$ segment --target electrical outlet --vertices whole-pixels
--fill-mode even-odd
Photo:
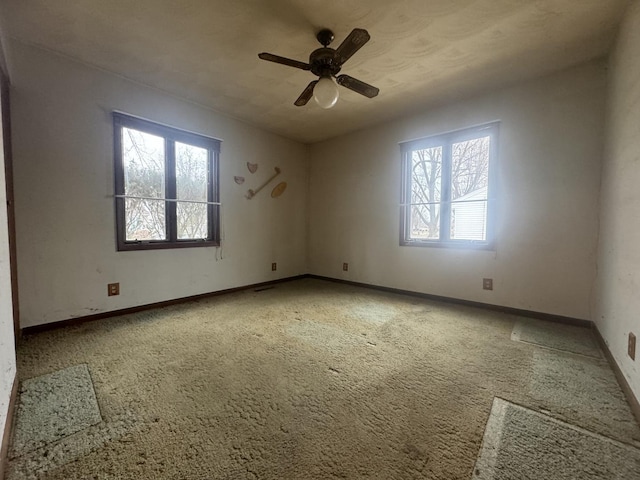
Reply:
[[[277,263],[275,262],[274,261],[271,265],[271,269],[272,271],[276,271],[277,269]]]
[[[112,283],[108,284],[108,296],[115,296],[119,295],[119,283]]]
[[[343,263],[343,265],[342,270],[344,271],[348,271],[349,267],[348,268],[348,263],[344,262],[346,263]]]
[[[628,336],[628,353],[629,357],[633,360],[635,360],[636,341],[636,337],[635,334],[630,332]]]
[[[493,290],[493,279],[491,278],[483,278],[483,289],[486,290]]]

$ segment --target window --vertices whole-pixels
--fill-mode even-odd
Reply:
[[[401,245],[432,246],[489,247],[492,239],[492,171],[497,143],[498,123],[478,127],[422,139],[402,144],[402,162]]]
[[[114,112],[115,183],[117,244],[118,250],[130,250],[206,246],[219,246],[219,161],[220,141]]]

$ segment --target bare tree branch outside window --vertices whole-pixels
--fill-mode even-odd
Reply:
[[[206,149],[176,142],[176,176],[177,196],[179,200],[207,201],[208,169],[208,153]],[[207,238],[207,205],[194,203],[178,202],[177,207],[178,239],[186,239]]]
[[[122,142],[125,179],[125,193],[132,196],[165,198],[165,151],[164,138],[124,127],[122,131]],[[166,213],[164,200],[148,200],[127,198],[125,203],[126,221],[126,240],[161,240],[166,238]]]
[[[411,201],[412,205],[411,217],[412,235],[419,238],[439,239],[439,225],[442,179],[442,147],[431,148],[412,151],[412,164]]]

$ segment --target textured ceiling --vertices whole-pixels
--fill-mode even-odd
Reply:
[[[604,55],[610,47],[628,0],[216,0],[1,0],[3,30],[7,36],[63,54],[182,97],[289,138],[309,143],[336,136],[446,101],[546,73]],[[331,28],[336,36],[334,49],[354,27],[368,29],[372,39],[343,66],[342,72],[380,88],[379,96],[370,100],[340,86],[340,99],[333,109],[323,110],[312,101],[303,108],[292,104],[314,76],[309,72],[263,61],[256,56],[264,51],[306,62],[311,51],[320,46],[314,36],[321,27]]]

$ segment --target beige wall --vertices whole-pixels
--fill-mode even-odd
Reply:
[[[115,76],[13,41],[10,45],[10,65],[13,83],[12,110],[21,326],[25,327],[302,274],[306,272],[306,206],[308,175],[306,146],[262,131],[209,110]],[[223,249],[207,248],[122,252],[116,252],[115,241],[111,110],[118,110],[220,139],[222,144],[220,171]],[[275,166],[282,169],[279,179],[289,184],[281,198],[272,199],[269,187],[251,200],[244,198],[245,193],[273,173]],[[107,298],[107,285],[111,282],[120,282],[121,296]],[[251,176],[246,167],[248,161],[260,164],[257,173]],[[248,180],[241,187],[234,182],[233,175],[244,175]],[[271,262],[278,262],[278,272],[271,272]]]
[[[310,273],[426,293],[590,320],[589,300],[595,274],[597,216],[606,75],[603,63],[596,62],[584,65],[492,94],[465,101],[311,146],[309,254]],[[497,247],[495,251],[407,247],[399,247],[400,142],[479,124],[501,119],[498,173]],[[482,291],[482,277],[494,278],[494,291]],[[342,262],[349,262],[349,272],[342,272]]]
[[[640,338],[640,2],[635,1],[626,15],[610,63],[609,90],[605,156],[603,166],[600,214],[600,239],[598,253],[598,270],[595,320],[613,355],[635,393],[636,397],[640,399],[640,342],[635,363],[627,354],[628,333],[633,332]]]
[[[12,295],[8,229],[6,203],[6,192],[4,162],[4,153],[2,131],[2,119],[0,115],[0,445],[2,444],[10,397],[14,380],[16,375],[16,361],[14,343],[14,328],[12,302]],[[0,64],[4,64],[2,50],[2,45],[0,42]]]

